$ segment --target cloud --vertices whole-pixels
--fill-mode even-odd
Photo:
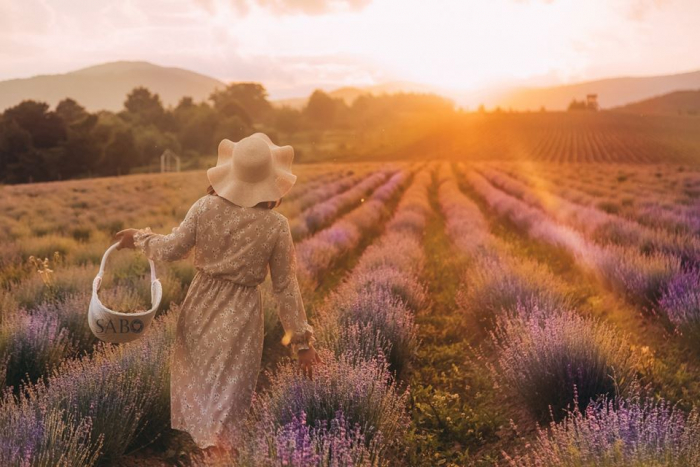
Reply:
[[[273,13],[282,15],[287,14],[302,13],[310,15],[316,15],[338,10],[350,10],[357,11],[361,10],[369,4],[372,0],[254,0],[259,5],[268,9]]]
[[[635,21],[642,21],[646,20],[649,14],[656,10],[660,9],[670,2],[670,0],[632,0],[627,8],[627,17]]]
[[[544,3],[549,4],[553,3],[557,0],[511,0],[515,3],[530,3],[531,1]]]
[[[230,6],[241,14],[245,15],[249,13],[251,7],[256,6],[266,10],[273,14],[278,16],[299,14],[314,15],[320,15],[340,11],[360,11],[370,4],[373,0],[226,0]],[[217,0],[195,0],[195,2],[210,13],[215,13],[217,9]]]

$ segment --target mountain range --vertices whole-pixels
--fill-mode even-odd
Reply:
[[[565,110],[573,99],[581,100],[585,99],[587,94],[597,94],[600,107],[606,109],[625,105],[676,91],[700,89],[700,71],[677,74],[643,77],[626,77],[610,78],[566,85],[540,88],[522,88],[503,93],[498,99],[498,104],[503,108],[511,108],[515,110],[538,110],[544,107],[548,110]]]
[[[117,111],[122,109],[126,96],[134,87],[144,86],[159,94],[164,105],[176,105],[182,96],[191,96],[196,102],[205,99],[217,88],[224,88],[225,84],[221,81],[198,73],[180,68],[164,67],[145,62],[120,61],[101,64],[63,74],[42,75],[29,78],[0,81],[0,111],[12,106],[26,99],[31,99],[46,102],[53,107],[61,100],[67,97],[72,98],[82,105],[89,111],[106,110]]]
[[[677,91],[630,104],[614,109],[618,111],[634,113],[642,115],[700,115],[700,90]]]
[[[587,94],[597,94],[600,108],[642,113],[642,107],[635,107],[630,104],[651,99],[658,99],[643,106],[644,112],[678,113],[679,109],[687,109],[691,114],[698,104],[685,105],[685,99],[697,102],[697,94],[685,93],[675,94],[671,97],[658,97],[679,91],[700,90],[700,71],[686,73],[646,77],[619,77],[559,86],[535,88],[515,88],[489,93],[445,93],[432,86],[408,82],[393,82],[364,87],[344,87],[327,92],[332,96],[350,103],[358,96],[365,93],[376,94],[403,92],[440,93],[459,104],[473,109],[482,102],[489,107],[499,106],[504,109],[523,110],[565,110],[572,99],[584,100]],[[136,86],[144,86],[159,94],[165,106],[175,106],[183,96],[190,96],[196,101],[205,100],[216,89],[224,88],[226,84],[220,80],[182,68],[165,67],[146,62],[130,61],[119,61],[101,64],[66,73],[0,81],[0,111],[27,99],[43,101],[55,106],[62,98],[71,97],[90,111],[105,110],[117,111],[122,109],[126,95]],[[309,96],[272,101],[274,105],[302,108]]]

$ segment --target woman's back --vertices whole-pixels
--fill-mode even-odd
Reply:
[[[216,195],[206,195],[198,200],[192,207],[198,211],[196,216],[195,251],[195,266],[203,272],[221,279],[229,280],[244,285],[252,286],[262,282],[267,274],[267,266],[281,232],[288,227],[287,219],[281,214],[271,209],[256,207],[240,207]],[[188,228],[185,224],[179,228]]]

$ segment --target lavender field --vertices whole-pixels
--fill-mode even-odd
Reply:
[[[700,461],[700,168],[687,165],[429,161],[298,165],[299,182],[278,209],[289,219],[296,248],[297,272],[323,364],[316,367],[313,381],[298,374],[280,341],[283,335],[269,282],[263,284],[266,339],[262,371],[237,458],[221,465],[271,466],[698,466]],[[165,296],[154,325],[137,341],[117,346],[96,341],[88,326],[87,312],[92,281],[115,232],[130,227],[169,233],[208,186],[204,171],[0,186],[0,466],[213,465],[185,433],[170,429],[169,359],[180,304],[195,273],[191,260],[156,264]],[[116,252],[108,267],[101,296],[115,310],[149,306],[148,261],[135,251]]]

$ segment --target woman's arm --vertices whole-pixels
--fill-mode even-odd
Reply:
[[[197,226],[197,220],[203,208],[203,202],[206,196],[196,201],[191,207],[183,220],[178,227],[173,228],[172,233],[165,235],[152,232],[149,226],[143,229],[128,229],[118,232],[114,238],[121,241],[118,249],[125,248],[133,248],[140,249],[150,260],[173,261],[185,258],[195,245]]]
[[[279,317],[285,331],[285,337],[282,343],[286,345],[291,344],[293,353],[312,347],[315,340],[313,327],[308,324],[301,294],[296,275],[296,256],[288,220],[284,217],[282,226],[280,230],[273,249],[269,264],[274,294],[279,305]]]

